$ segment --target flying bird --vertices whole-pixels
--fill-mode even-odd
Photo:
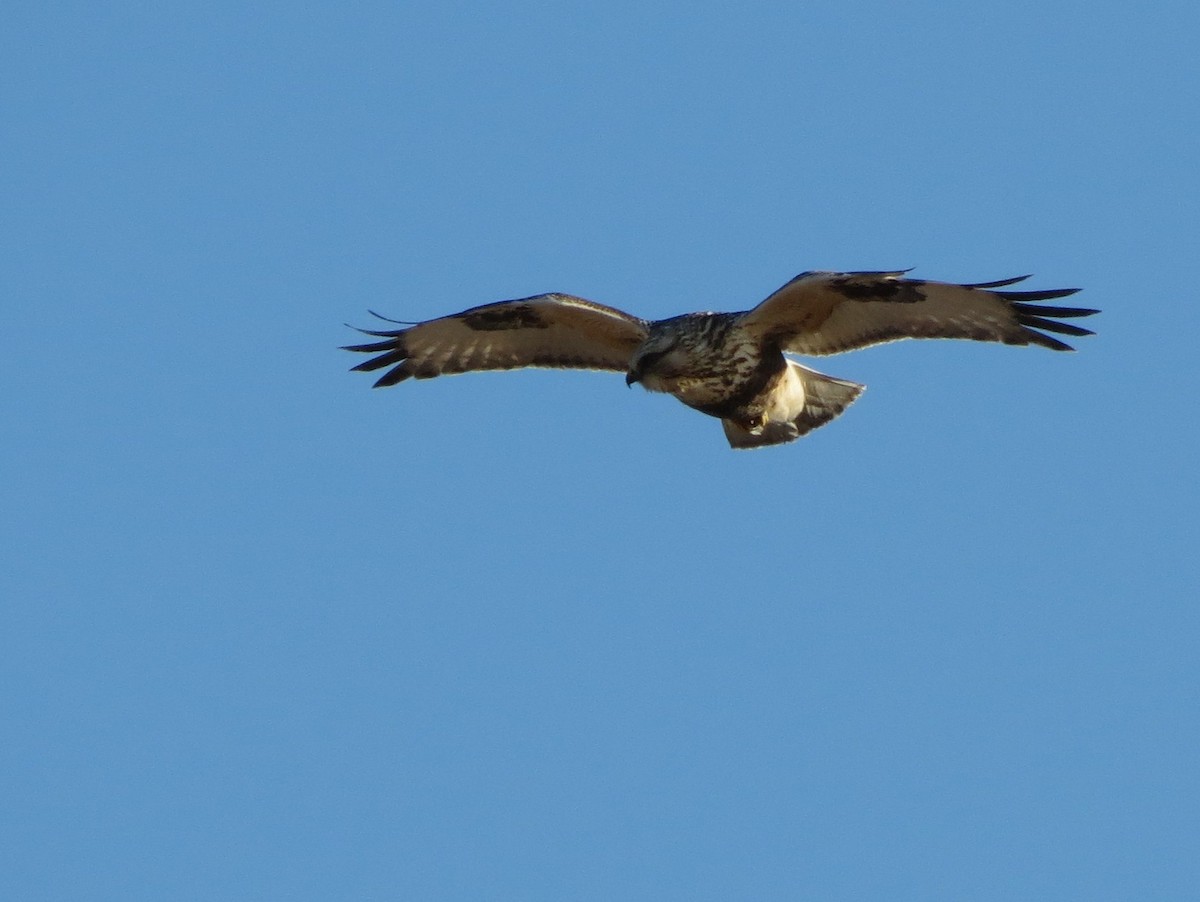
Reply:
[[[452,315],[387,330],[357,330],[383,340],[344,348],[376,356],[352,368],[357,371],[385,370],[374,386],[391,386],[410,377],[418,379],[475,371],[539,367],[624,372],[627,385],[639,383],[647,390],[671,394],[690,407],[721,420],[729,445],[742,450],[790,442],[837,417],[862,393],[864,385],[827,376],[800,364],[784,355],[829,355],[905,338],[951,338],[1040,346],[1062,352],[1073,348],[1046,332],[1072,336],[1091,335],[1092,331],[1062,320],[1093,315],[1098,310],[1039,304],[1073,294],[1080,289],[1007,290],[1029,276],[963,285],[908,278],[906,272],[813,272],[801,273],[749,311],[729,313],[689,313],[657,321],[644,320],[617,309],[571,295],[551,293],[481,305]]]

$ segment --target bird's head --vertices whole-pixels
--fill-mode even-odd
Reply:
[[[676,333],[665,331],[651,333],[633,355],[626,376],[626,382],[630,387],[635,383],[640,383],[649,391],[667,391],[670,389],[662,384],[663,377],[669,379],[682,373],[686,367],[685,354],[680,345],[680,336]]]

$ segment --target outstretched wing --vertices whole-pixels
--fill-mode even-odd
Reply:
[[[389,331],[358,330],[384,341],[344,347],[351,351],[380,355],[352,368],[357,371],[371,371],[391,367],[375,382],[376,387],[393,385],[411,376],[420,379],[479,370],[500,370],[527,367],[569,368],[626,371],[633,351],[646,338],[648,323],[621,311],[569,295],[552,293],[479,306],[456,314]]]
[[[1095,309],[1042,305],[1035,303],[1073,295],[1078,289],[1034,291],[1000,290],[1029,278],[1022,276],[998,281],[961,285],[905,278],[905,272],[802,273],[743,316],[742,324],[753,334],[787,351],[808,355],[832,354],[904,338],[958,338],[1021,345],[1035,344],[1056,350],[1073,350],[1069,345],[1039,330],[1073,336],[1091,335],[1092,331],[1059,320],[1092,315]]]

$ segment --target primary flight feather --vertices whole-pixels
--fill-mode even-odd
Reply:
[[[1073,350],[1053,335],[1084,336],[1093,332],[1064,320],[1093,315],[1094,309],[1041,304],[1073,294],[1079,289],[1007,290],[1029,276],[963,285],[907,278],[905,272],[806,272],[791,280],[751,310],[735,313],[694,313],[648,322],[619,310],[570,295],[553,293],[488,304],[395,330],[358,330],[381,341],[348,346],[346,350],[377,355],[353,368],[358,371],[385,370],[374,386],[391,386],[410,377],[418,379],[474,371],[538,367],[605,370],[625,373],[627,385],[639,382],[648,390],[672,394],[686,405],[722,420],[727,439],[733,448],[754,448],[791,441],[837,417],[856,399],[865,386],[823,375],[786,357],[785,352],[819,357],[904,338],[956,338]]]

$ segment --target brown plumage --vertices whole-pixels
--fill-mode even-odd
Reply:
[[[837,416],[859,396],[864,386],[822,375],[785,357],[785,353],[822,356],[904,338],[960,338],[1071,351],[1071,347],[1046,332],[1072,336],[1091,335],[1091,331],[1061,320],[1093,315],[1098,310],[1039,304],[1070,295],[1079,289],[1016,291],[1008,289],[1028,276],[964,285],[906,278],[903,272],[808,272],[795,277],[751,310],[738,313],[693,313],[652,322],[578,297],[554,293],[489,304],[394,330],[359,330],[382,340],[345,349],[377,355],[353,368],[358,371],[385,370],[376,386],[463,372],[534,367],[590,369],[625,372],[628,385],[640,381],[647,390],[670,393],[689,406],[722,419],[729,444],[739,449],[789,442]]]

